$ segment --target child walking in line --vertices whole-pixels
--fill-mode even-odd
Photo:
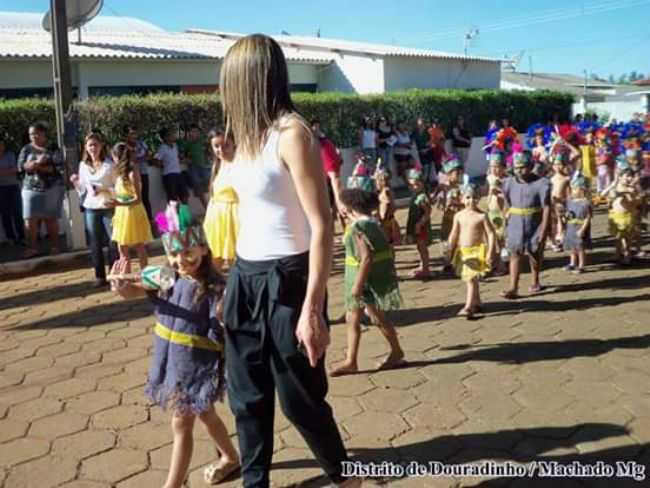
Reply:
[[[117,242],[120,258],[125,264],[127,272],[131,272],[129,248],[135,248],[137,253],[141,270],[147,266],[148,258],[145,244],[153,240],[150,223],[142,199],[142,189],[141,174],[134,164],[134,158],[135,154],[131,151],[126,143],[117,143],[112,150],[112,156],[115,166],[117,177],[115,185],[115,212],[113,218],[113,225],[112,240]]]
[[[581,175],[571,180],[571,198],[568,200],[566,210],[566,226],[564,244],[564,249],[571,252],[569,264],[564,269],[578,274],[583,273],[586,263],[586,251],[591,248],[591,234],[592,204],[587,194],[588,190],[588,180]]]
[[[393,193],[390,187],[390,173],[382,167],[378,167],[374,176],[377,189],[379,203],[378,212],[378,216],[386,237],[391,247],[401,244],[401,234],[400,227],[395,217],[395,203]]]
[[[379,222],[370,216],[379,204],[376,194],[356,189],[347,189],[342,192],[341,201],[351,222],[344,236],[345,254],[345,302],[347,313],[347,354],[343,363],[332,369],[331,376],[340,376],[358,371],[358,355],[361,332],[360,323],[364,308],[387,341],[390,347],[390,352],[387,358],[379,365],[379,369],[391,369],[404,364],[404,353],[400,346],[395,329],[383,312],[398,309],[401,305],[402,299],[399,291],[392,253]]]
[[[455,215],[452,229],[449,240],[450,260],[453,264],[458,275],[467,285],[467,294],[465,306],[457,315],[471,318],[482,311],[479,290],[479,280],[487,274],[490,270],[495,248],[495,233],[488,217],[477,207],[480,199],[477,189],[471,185],[466,185],[463,189],[463,202],[466,207]]]
[[[185,482],[192,455],[194,422],[198,416],[216,445],[220,459],[204,470],[205,482],[215,484],[234,474],[240,467],[238,454],[230,439],[226,427],[215,411],[213,403],[222,398],[225,386],[224,377],[223,330],[219,320],[223,286],[223,279],[214,268],[201,226],[194,223],[189,207],[172,202],[165,213],[157,215],[156,220],[170,267],[149,267],[136,276],[126,274],[125,262],[117,261],[109,278],[114,290],[125,299],[147,296],[153,305],[156,317],[153,357],[145,393],[155,404],[172,410],[173,445],[169,472],[164,488],[180,488]]]
[[[427,279],[431,277],[430,266],[430,260],[428,247],[432,242],[431,211],[431,203],[426,193],[425,187],[422,178],[422,172],[416,169],[412,169],[407,172],[407,179],[410,187],[413,193],[409,206],[406,232],[407,242],[416,244],[420,258],[421,266],[412,272],[412,277],[419,279]]]
[[[570,181],[570,177],[567,173],[567,161],[565,153],[559,153],[554,156],[553,165],[553,170],[554,174],[551,178],[551,188],[552,190],[551,197],[553,209],[552,216],[552,233],[551,246],[554,251],[558,252],[562,251],[562,246],[564,239],[564,226],[566,207],[566,203],[569,195]]]
[[[505,248],[505,227],[506,223],[505,200],[503,193],[503,185],[505,178],[505,168],[503,162],[503,157],[501,153],[493,152],[490,156],[487,179],[488,186],[487,207],[487,216],[495,231],[496,241],[496,251],[494,256],[495,264],[495,269],[491,270],[497,275],[503,275],[507,273],[504,261],[507,251]],[[503,252],[504,256],[500,256]]]
[[[623,265],[629,265],[631,262],[631,249],[635,234],[635,212],[637,208],[637,203],[634,182],[635,176],[634,172],[624,160],[618,164],[617,171],[618,175],[615,181],[615,187],[611,190],[609,198],[611,202],[611,207],[608,214],[609,228],[611,235],[615,237],[616,249],[616,258],[619,263]]]
[[[209,144],[213,154],[213,163],[210,184],[211,193],[204,220],[203,228],[206,236],[207,243],[210,248],[215,267],[220,271],[224,265],[231,266],[236,256],[236,240],[239,229],[238,212],[238,197],[229,180],[230,178],[235,149],[234,142],[226,137],[224,131],[216,129],[210,132],[208,136]]]
[[[444,163],[442,170],[446,177],[447,182],[443,184],[439,184],[434,196],[433,200],[442,211],[442,218],[440,230],[441,237],[442,255],[445,262],[443,271],[447,273],[452,272],[453,268],[451,264],[448,260],[449,255],[447,246],[450,233],[453,225],[453,221],[455,214],[463,208],[460,187],[463,177],[463,164],[457,159],[452,157]]]

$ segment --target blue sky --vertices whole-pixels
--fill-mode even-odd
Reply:
[[[319,2],[308,0],[241,0],[235,1],[193,0],[106,0],[102,15],[132,16],[147,20],[169,30],[179,31],[191,27],[248,33],[257,32],[277,34],[284,30],[295,35],[314,35],[319,28],[323,37],[385,43],[455,52],[463,52],[463,33],[475,26],[480,34],[470,43],[469,54],[496,56],[523,54],[518,70],[527,72],[532,62],[533,71],[582,74],[584,70],[601,75],[628,73],[632,70],[650,75],[650,0],[548,0],[541,2],[526,0],[373,0],[332,0]],[[0,0],[0,10],[44,12],[49,6],[48,0]]]

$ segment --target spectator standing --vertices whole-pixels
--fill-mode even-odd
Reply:
[[[148,167],[152,156],[148,146],[139,136],[138,129],[133,126],[129,126],[124,129],[126,143],[140,172],[141,192],[141,200],[145,208],[149,221],[152,222],[152,213],[151,204],[149,198],[149,176]]]
[[[58,220],[61,215],[64,195],[63,170],[64,161],[60,151],[57,147],[48,145],[47,126],[41,122],[36,122],[29,126],[29,134],[30,142],[22,148],[18,160],[18,171],[24,175],[22,188],[23,216],[26,222],[26,228],[29,241],[29,246],[22,257],[29,258],[39,255],[38,244],[38,235],[40,226],[43,221],[46,225],[50,242],[50,254],[55,255],[60,253],[59,244],[59,227]]]
[[[394,133],[392,128],[385,116],[380,116],[377,128],[377,149],[378,161],[381,160],[381,164],[386,168],[390,168],[390,161],[392,145],[394,142]],[[374,166],[372,169],[374,172]]]
[[[466,165],[471,145],[471,134],[465,127],[464,119],[462,116],[458,116],[457,121],[452,131],[452,138],[454,149],[464,166]]]
[[[377,132],[372,121],[369,117],[364,117],[359,132],[359,146],[366,159],[367,164],[370,165],[373,170],[376,164],[377,158]]]
[[[426,123],[422,117],[418,117],[416,121],[416,126],[411,135],[411,138],[414,142],[416,146],[421,167],[422,167],[422,177],[427,191],[430,191],[433,182],[437,181],[437,176],[436,172],[433,168],[433,153],[430,142],[430,138]]]
[[[187,166],[187,175],[189,178],[189,187],[191,187],[195,195],[201,202],[205,209],[207,208],[208,200],[208,189],[211,176],[211,162],[208,157],[208,147],[206,139],[202,136],[200,128],[197,124],[192,124],[185,140],[181,141],[179,145],[180,151]]]
[[[408,184],[406,180],[406,172],[412,167],[412,154],[413,142],[407,128],[405,123],[399,122],[395,132],[395,144],[393,149],[397,176],[404,181],[405,184]]]
[[[112,221],[114,215],[116,174],[102,137],[96,133],[92,133],[85,137],[83,159],[79,165],[79,173],[71,175],[71,181],[79,193],[84,212],[84,220],[89,241],[92,261],[95,273],[94,288],[100,288],[107,285],[106,274],[106,263],[103,250],[104,244],[108,245],[108,263],[109,270],[117,258],[117,250],[115,244],[111,241],[113,232]]]
[[[331,140],[327,138],[321,128],[320,120],[312,120],[311,126],[314,136],[318,138],[320,150],[320,156],[327,179],[328,192],[330,204],[334,221],[338,218],[342,229],[345,230],[345,220],[341,211],[342,206],[340,201],[341,187],[340,172],[342,164],[341,157],[337,148]]]
[[[7,238],[15,245],[23,244],[25,239],[24,226],[22,215],[20,187],[19,183],[16,157],[14,152],[8,150],[6,141],[1,133],[0,135],[0,213],[4,230]]]
[[[444,132],[441,127],[438,119],[434,118],[428,131],[430,140],[430,145],[432,149],[433,163],[437,172],[440,173],[442,166],[442,162],[446,155],[446,152],[444,146],[446,138]]]
[[[188,190],[181,172],[181,168],[177,143],[177,136],[176,131],[168,128],[162,128],[159,133],[161,143],[153,159],[162,170],[163,186],[167,197],[167,201],[178,201],[186,203],[188,199]]]

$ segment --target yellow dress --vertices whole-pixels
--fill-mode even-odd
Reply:
[[[596,148],[592,145],[581,145],[580,149],[582,160],[582,172],[584,177],[590,180],[594,179],[596,175]]]
[[[207,209],[203,226],[207,242],[213,256],[211,257],[230,261],[234,260],[236,255],[236,240],[239,229],[238,212],[238,197],[234,189],[227,181],[227,172],[228,165],[223,165],[213,182],[212,193]]]
[[[150,223],[142,202],[132,205],[119,205],[115,207],[115,211],[113,219],[113,227],[112,240],[123,246],[132,246],[145,243],[153,240]],[[122,178],[118,177],[115,188],[116,199],[120,202],[127,202],[136,199],[135,190],[130,182],[124,183]]]
[[[457,274],[463,281],[467,282],[479,277],[485,276],[490,270],[487,261],[487,251],[485,243],[477,246],[463,247],[458,247],[453,258],[453,265]]]

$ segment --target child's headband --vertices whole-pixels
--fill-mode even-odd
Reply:
[[[202,226],[195,222],[189,206],[173,201],[168,204],[164,213],[162,212],[158,213],[155,219],[159,232],[162,234],[161,239],[167,254],[178,253],[191,247],[206,245],[206,241]]]

